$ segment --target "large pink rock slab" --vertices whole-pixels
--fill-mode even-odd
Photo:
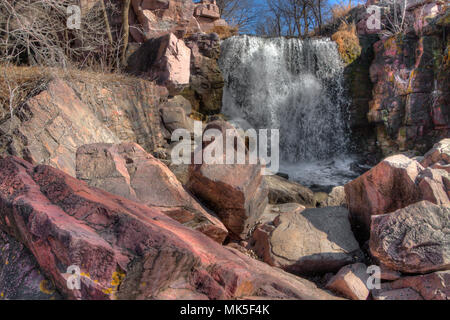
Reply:
[[[93,144],[80,147],[77,152],[77,178],[86,182],[91,186],[96,187],[131,200],[140,202],[146,205],[157,209],[183,224],[204,233],[220,243],[224,241],[228,233],[225,227],[218,218],[207,212],[184,188],[167,166],[134,143],[123,143],[118,145],[108,144]]]
[[[4,232],[0,230],[0,300],[48,300],[61,299],[61,297],[50,280],[47,279],[40,269],[34,257],[25,246]]]
[[[56,169],[44,165],[36,166],[15,157],[8,157],[0,161],[0,228],[21,241],[31,251],[43,272],[54,282],[59,292],[69,299],[178,299],[227,299],[251,296],[261,296],[269,298],[320,299],[335,299],[333,295],[317,288],[313,283],[277,270],[237,252],[223,247],[201,233],[186,227],[157,210],[92,187]],[[72,275],[67,273],[70,266],[80,267],[81,289],[69,289],[67,281]]]
[[[437,204],[450,205],[448,190],[449,183],[449,177],[447,171],[428,168],[424,168],[419,162],[404,155],[400,154],[386,158],[381,162],[363,175],[345,185],[346,200],[352,219],[353,225],[359,227],[359,230],[362,235],[367,234],[370,229],[371,220],[371,216],[376,215],[389,213],[402,208],[419,201],[423,200],[427,200]]]

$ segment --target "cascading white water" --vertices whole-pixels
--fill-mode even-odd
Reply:
[[[221,57],[219,62],[225,81],[222,112],[246,129],[244,123],[256,129],[279,129],[281,157],[285,162],[285,168],[293,178],[305,184],[335,185],[345,183],[345,177],[349,178],[347,171],[350,161],[347,156],[349,141],[349,132],[346,113],[348,100],[345,96],[343,71],[344,67],[339,57],[335,43],[327,39],[306,40],[279,38],[263,38],[248,36],[237,36],[225,40],[221,46]],[[308,168],[312,168],[308,174]]]

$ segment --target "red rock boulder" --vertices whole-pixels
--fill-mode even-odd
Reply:
[[[425,168],[418,162],[403,155],[396,155],[387,158],[361,176],[345,185],[346,200],[351,216],[353,225],[360,228],[361,236],[366,237],[370,229],[371,217],[373,215],[386,214],[405,207],[416,202],[423,200],[427,200],[437,204],[450,205],[448,190],[448,186],[450,185],[448,173],[443,170]]]
[[[128,59],[127,71],[132,74],[144,77],[150,80],[155,80],[159,84],[167,87],[171,95],[176,95],[189,84],[190,74],[190,67],[191,49],[186,46],[183,40],[177,38],[172,32],[158,38],[153,38],[147,41],[135,52]]]
[[[35,166],[15,157],[9,157],[0,160],[0,228],[24,243],[35,257],[42,271],[49,276],[63,296],[72,299],[226,299],[258,296],[268,298],[319,299],[334,299],[332,295],[318,288],[310,282],[275,269],[241,254],[235,250],[225,248],[201,233],[185,227],[157,210],[95,188],[60,171],[45,165]],[[80,271],[80,289],[69,284],[75,283],[70,266],[78,267]]]
[[[224,241],[228,233],[225,227],[218,218],[209,213],[190,195],[186,191],[173,173],[163,163],[144,151],[140,146],[134,143],[123,143],[118,145],[108,144],[93,144],[80,147],[77,152],[77,178],[86,182],[91,186],[99,188],[116,195],[140,202],[150,207],[155,208],[183,224],[204,233],[221,244]]]
[[[205,159],[208,144],[204,144],[202,148],[197,148],[193,159],[200,159],[201,164],[192,164],[189,169],[189,180],[187,185],[188,189],[202,201],[205,205],[216,213],[229,231],[232,238],[239,239],[246,239],[250,236],[249,232],[256,224],[259,218],[263,213],[268,201],[268,190],[263,179],[262,171],[263,167],[259,164],[249,164],[247,157],[246,164],[226,164],[226,155],[234,152],[236,161],[238,151],[242,150],[247,153],[244,141],[240,138],[235,128],[225,121],[213,121],[206,126],[205,131],[214,129],[223,139],[223,155],[217,155],[217,162],[209,163]],[[227,130],[234,133],[236,138],[231,145],[226,143]]]
[[[367,230],[369,230],[371,216],[391,212],[420,200],[419,193],[419,189],[415,182],[419,173],[424,169],[418,162],[403,155],[395,155],[397,156],[388,157],[363,175],[348,183],[344,186],[346,195],[347,204],[353,221],[362,225]]]

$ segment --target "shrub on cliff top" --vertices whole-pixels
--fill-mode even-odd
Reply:
[[[347,65],[351,63],[359,57],[362,49],[360,45],[358,36],[356,31],[356,27],[354,23],[349,24],[345,22],[342,22],[337,32],[332,35],[331,39],[337,43],[339,53],[344,63]]]
[[[354,8],[354,7],[351,2],[351,0],[349,3],[345,3],[341,1],[341,3],[338,3],[332,6],[331,9],[332,19],[335,20],[343,18],[348,15],[352,8]]]

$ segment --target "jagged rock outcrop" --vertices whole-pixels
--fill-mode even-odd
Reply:
[[[217,217],[207,212],[192,196],[188,194],[172,172],[163,163],[144,151],[140,146],[134,143],[123,143],[118,145],[108,144],[93,144],[80,147],[77,152],[77,178],[88,183],[89,185],[143,204],[156,209],[177,221],[185,225],[201,232],[218,242],[222,243],[228,234],[227,230]]]
[[[0,230],[0,300],[50,300],[61,299],[52,282],[45,277],[35,259],[26,247],[12,237]]]
[[[7,157],[0,160],[0,205],[3,209],[0,213],[0,228],[24,243],[32,253],[41,268],[50,278],[64,297],[87,299],[221,299],[257,296],[268,298],[335,299],[333,295],[318,288],[310,282],[270,267],[246,256],[233,249],[225,248],[198,232],[183,226],[159,211],[89,186],[52,167],[43,165],[35,166],[15,157]],[[67,282],[74,275],[66,273],[69,266],[78,266],[80,270],[81,289],[69,289]]]
[[[445,170],[437,169],[425,168],[417,161],[400,154],[395,156],[388,157],[373,168],[361,176],[345,185],[346,200],[351,216],[354,227],[358,228],[361,237],[366,237],[370,227],[372,215],[386,214],[423,200],[427,200],[439,205],[450,205],[450,200],[448,190],[450,183],[449,175]]]
[[[130,20],[131,24],[130,33],[135,41],[141,43],[152,38],[156,38],[169,33],[175,33],[180,39],[187,34],[189,35],[194,33],[203,32],[207,33],[213,31],[215,27],[225,27],[229,25],[220,17],[219,9],[215,1],[209,0],[203,0],[199,3],[195,3],[191,0],[132,0],[132,9],[130,13]]]
[[[218,62],[220,51],[220,40],[217,34],[213,33],[209,34],[205,34],[197,33],[185,39],[186,44],[192,51],[190,66],[191,70],[191,74],[189,86],[182,93],[191,103],[194,109],[204,114],[215,114],[220,112],[222,104],[222,100],[224,81]]]
[[[131,26],[130,31],[136,42],[143,42],[150,39],[159,37],[169,33],[176,33],[180,38],[186,33],[186,29],[190,26],[195,28],[198,24],[193,15],[195,6],[192,0],[132,0],[132,9],[130,15]]]
[[[381,157],[412,149],[422,153],[430,148],[432,144],[449,135],[450,118],[449,95],[449,73],[448,44],[450,39],[448,31],[450,11],[443,0],[428,0],[406,1],[407,8],[404,21],[400,29],[403,13],[401,7],[402,3],[382,0],[368,0],[365,5],[358,6],[349,11],[346,15],[323,27],[322,35],[331,36],[337,32],[343,20],[348,26],[355,24],[361,53],[348,64],[345,70],[345,75],[348,86],[348,93],[352,100],[349,109],[349,124],[356,137],[355,142],[359,149],[367,150],[370,154]],[[380,29],[376,25],[374,12],[367,9],[374,5],[380,9]],[[353,34],[344,35],[345,39],[351,39]],[[397,4],[397,11],[393,10],[393,4]],[[395,11],[398,15],[397,20],[393,16]]]
[[[216,0],[201,0],[196,6],[194,10],[194,15],[199,24],[202,31],[206,33],[214,31],[216,27],[227,27],[228,25],[226,21],[221,18],[220,14],[220,10],[216,3]]]
[[[408,7],[406,14],[405,30],[398,34],[383,38],[374,45],[375,57],[370,69],[371,80],[374,84],[373,95],[368,116],[369,122],[376,125],[378,144],[385,155],[401,151],[412,149],[424,152],[440,139],[449,136],[450,122],[449,90],[450,86],[448,55],[448,43],[450,39],[448,33],[443,31],[449,27],[449,11],[445,12],[444,2],[439,1],[420,1]]]
[[[348,218],[348,212],[345,208],[337,207],[329,207],[293,211],[281,213],[273,220],[257,227],[253,234],[250,244],[258,256],[269,265],[280,267],[287,271],[297,274],[313,274],[337,271],[344,266],[358,261],[362,258],[358,243],[353,235]]]
[[[14,117],[0,124],[0,132],[2,136],[0,149],[8,154],[19,156],[34,163],[51,165],[75,176],[75,156],[77,148],[85,144],[102,142],[109,143],[118,143],[122,141],[134,141],[141,145],[149,152],[154,152],[164,147],[164,140],[161,130],[161,119],[158,111],[159,105],[167,98],[167,90],[150,82],[138,79],[116,76],[100,76],[94,77],[90,74],[81,72],[72,76],[70,81],[57,77],[50,78],[44,90],[28,100],[20,109],[15,112]]]
[[[367,286],[367,281],[369,276],[367,272],[367,266],[362,263],[355,263],[357,264],[348,265],[340,269],[338,273],[332,278],[328,282],[326,286],[329,289],[338,292],[342,294],[348,298],[354,300],[366,300],[369,296],[370,292]]]
[[[422,201],[398,210],[390,214],[376,215],[372,217],[370,240],[370,253],[384,265],[391,269],[407,273],[424,273],[450,269],[450,205],[435,205],[427,201]]]
[[[130,32],[136,41],[143,44],[129,56],[127,69],[130,73],[154,80],[168,88],[171,95],[179,94],[184,89],[183,94],[191,103],[193,109],[207,115],[220,113],[224,81],[217,62],[220,52],[220,37],[215,31],[222,32],[228,28],[228,24],[221,18],[219,8],[215,1],[205,0],[195,4],[190,0],[169,0],[165,1],[147,0],[133,0],[130,18],[132,22]],[[142,26],[143,33],[139,32]],[[133,18],[136,13],[137,19]]]
[[[175,95],[182,91],[189,83],[190,75],[190,70],[191,50],[185,45],[184,41],[177,38],[172,32],[158,38],[153,38],[147,41],[135,52],[128,58],[127,71],[132,74],[143,77],[149,80],[154,81],[158,84],[166,87],[171,95]]]

